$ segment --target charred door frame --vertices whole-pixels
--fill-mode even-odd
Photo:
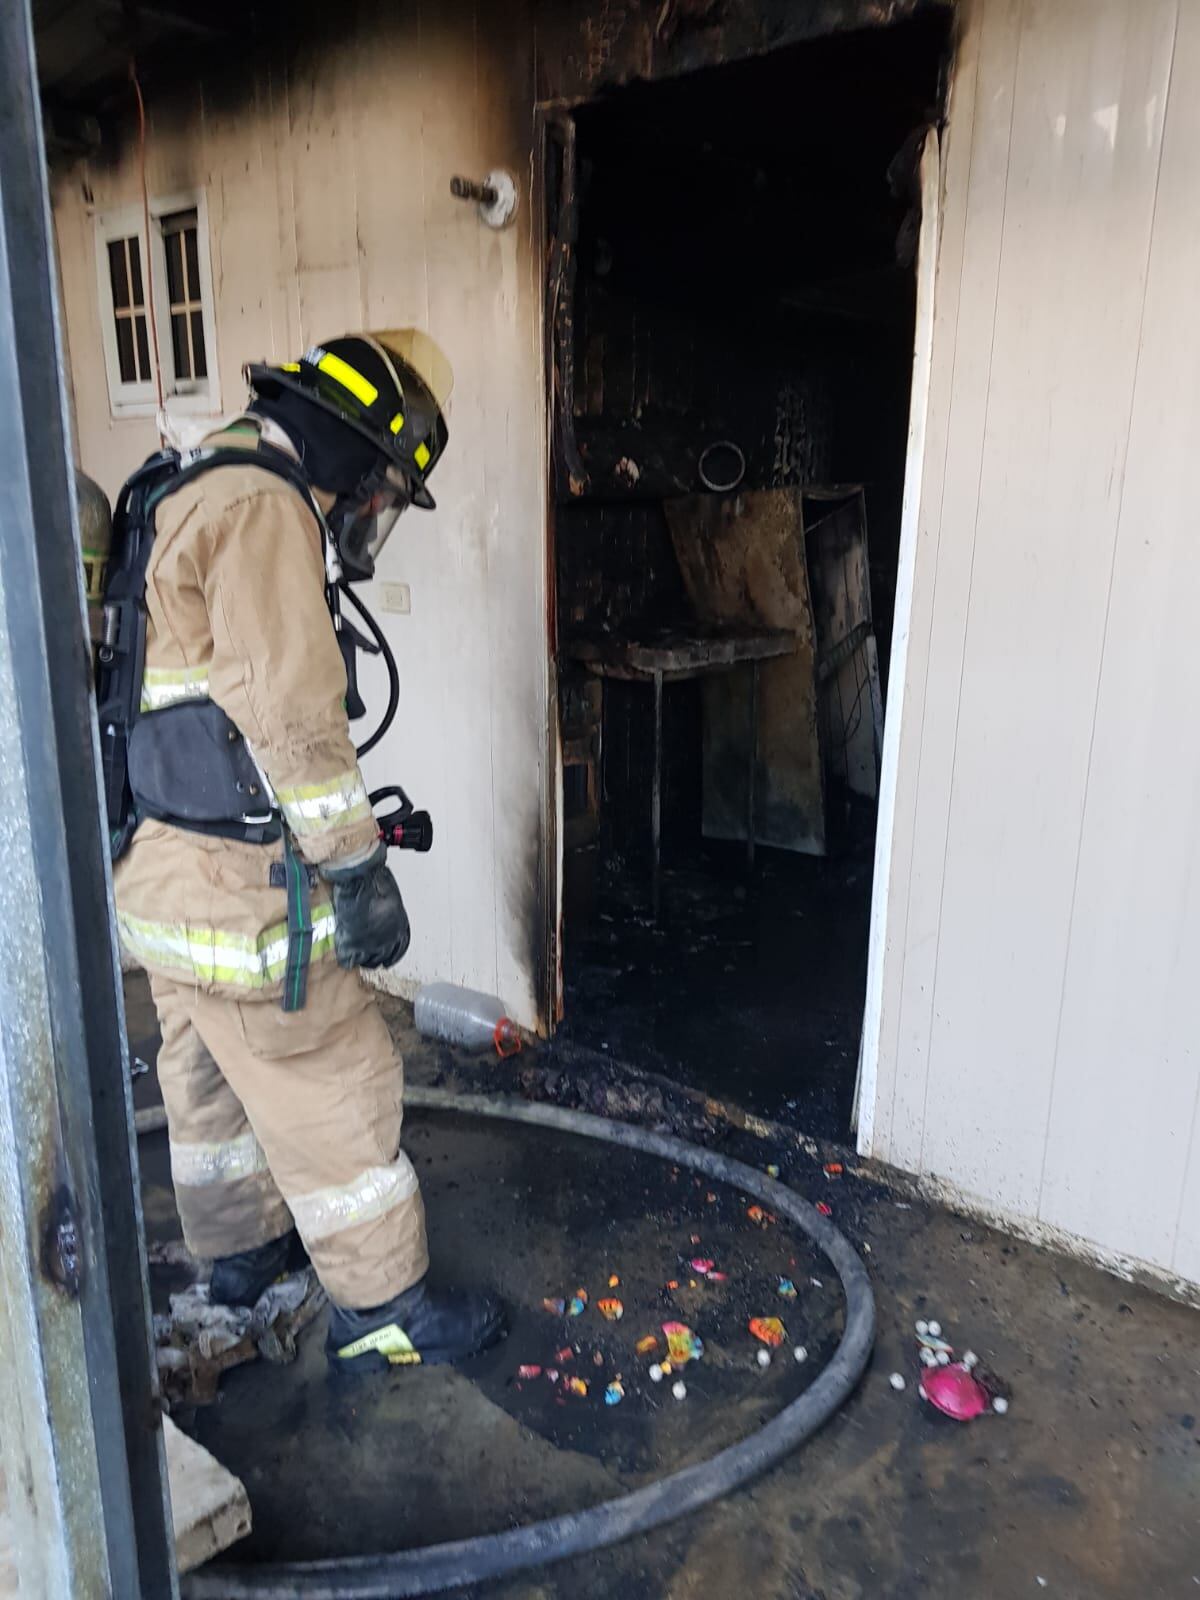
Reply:
[[[49,208],[29,6],[0,6],[0,464],[0,811],[5,849],[0,898],[0,1323],[5,1333],[0,1374],[0,1424],[21,1593],[65,1599],[106,1594],[162,1600],[178,1594],[150,1317],[136,1155],[103,807],[50,230]]]
[[[868,966],[852,1125],[861,1154],[872,1153],[887,959],[887,930],[901,739],[927,435],[933,355],[937,265],[940,234],[941,178],[941,145],[937,129],[928,130],[919,161],[921,216],[916,271],[916,319],[899,554],[880,775],[868,947]]]

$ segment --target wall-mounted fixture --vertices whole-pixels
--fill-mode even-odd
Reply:
[[[477,201],[480,218],[488,226],[495,229],[503,228],[516,213],[518,198],[516,184],[512,175],[506,169],[494,169],[481,184],[460,176],[451,177],[450,191],[457,199]]]

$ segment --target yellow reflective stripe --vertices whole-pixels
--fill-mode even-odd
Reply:
[[[291,829],[298,836],[308,836],[344,827],[351,823],[371,817],[371,807],[360,770],[356,767],[326,781],[276,789],[276,797]]]
[[[403,427],[405,420],[403,414],[398,413],[391,419],[390,426],[390,430],[394,436],[399,433]]]
[[[298,373],[301,369],[300,363],[296,362],[285,362],[280,364],[280,370],[292,373]]]
[[[171,1140],[169,1144],[172,1178],[177,1185],[199,1187],[235,1181],[269,1170],[266,1156],[253,1132],[248,1131],[230,1140],[224,1141],[184,1143]]]
[[[414,452],[414,458],[418,467],[423,471],[431,458],[431,453],[426,444],[423,442],[419,444]]]
[[[144,672],[140,707],[142,711],[153,711],[187,700],[209,697],[209,677],[206,669],[198,668],[168,669],[146,668]]]
[[[417,1194],[419,1184],[417,1175],[408,1157],[402,1150],[392,1164],[367,1168],[348,1184],[328,1187],[301,1196],[289,1196],[288,1204],[301,1235],[307,1243],[322,1240],[366,1222],[380,1219]]]
[[[351,1359],[372,1351],[377,1351],[386,1356],[390,1364],[420,1364],[422,1358],[403,1329],[393,1323],[372,1332],[337,1350],[338,1358]]]
[[[193,926],[149,921],[118,911],[118,924],[122,942],[130,954],[143,965],[181,972],[196,980],[258,990],[282,978],[286,967],[288,939],[286,922],[277,923],[255,937]],[[333,949],[335,920],[331,904],[323,900],[313,906],[313,937],[310,957],[315,960]]]
[[[339,357],[331,353],[324,353],[318,363],[318,368],[337,381],[365,406],[371,406],[378,396],[378,390],[367,378]]]

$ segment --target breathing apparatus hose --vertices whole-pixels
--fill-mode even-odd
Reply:
[[[658,1157],[744,1191],[799,1228],[828,1259],[841,1281],[846,1307],[844,1332],[832,1358],[805,1392],[751,1436],[694,1465],[612,1501],[503,1532],[414,1549],[305,1562],[199,1569],[180,1580],[183,1600],[391,1600],[442,1592],[613,1545],[695,1511],[764,1472],[806,1441],[847,1399],[865,1370],[875,1338],[875,1305],[865,1265],[844,1236],[808,1203],[783,1184],[745,1164],[682,1140],[588,1114],[501,1097],[484,1097],[412,1085],[405,1098],[412,1108],[494,1118],[594,1139]]]
[[[373,639],[384,662],[388,676],[388,703],[382,719],[369,738],[356,748],[356,756],[360,760],[377,745],[392,725],[399,705],[399,675],[394,655],[381,628],[365,604],[344,579],[338,582],[338,588],[344,599],[350,601]]]

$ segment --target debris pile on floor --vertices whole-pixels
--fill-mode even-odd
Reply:
[[[260,1357],[279,1365],[295,1360],[298,1335],[317,1317],[327,1299],[312,1269],[307,1267],[270,1286],[252,1308],[236,1308],[210,1302],[208,1282],[199,1280],[170,1297],[170,1311],[154,1315],[156,1357],[162,1390],[169,1407],[211,1404],[215,1401],[223,1372]],[[185,1264],[178,1252],[169,1264]]]
[[[988,1411],[1002,1416],[1009,1409],[1009,1399],[1000,1380],[982,1369],[977,1355],[969,1349],[956,1361],[954,1348],[944,1336],[941,1322],[919,1318],[915,1323],[916,1350],[922,1372],[917,1392],[920,1399],[955,1421],[967,1422]],[[891,1386],[898,1394],[908,1387],[903,1373],[895,1372],[889,1377]]]

